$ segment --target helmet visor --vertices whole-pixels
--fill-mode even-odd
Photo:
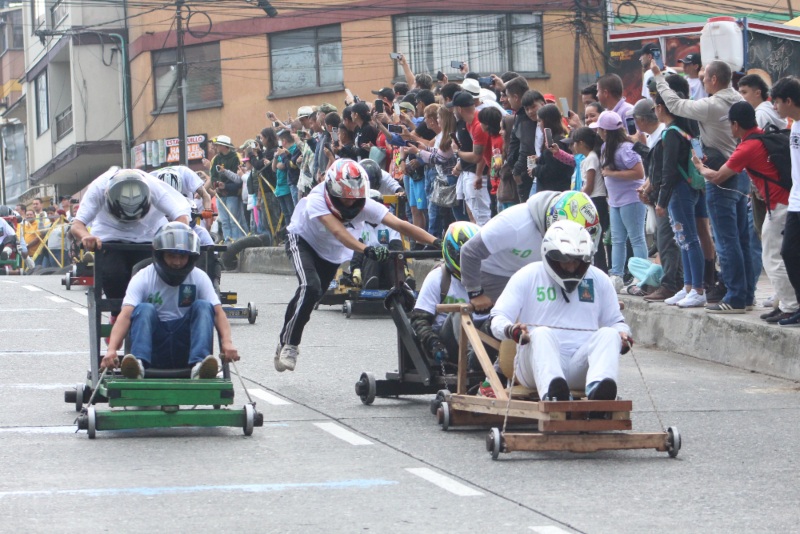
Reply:
[[[165,228],[158,232],[154,238],[153,243],[154,250],[159,251],[167,251],[175,253],[179,253],[199,255],[200,251],[199,239],[195,232],[184,228]]]

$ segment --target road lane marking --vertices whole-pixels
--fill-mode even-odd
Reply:
[[[42,291],[42,289],[35,286],[29,285],[24,285],[20,286],[30,291],[35,292]]]
[[[397,485],[398,481],[379,479],[355,479],[350,480],[304,483],[245,484],[235,485],[189,486],[157,487],[103,488],[81,489],[12,491],[0,492],[0,500],[11,497],[86,496],[97,497],[131,495],[150,496],[201,493],[206,492],[223,492],[266,493],[295,490],[320,489],[365,489],[382,486]]]
[[[0,356],[14,356],[18,355],[29,356],[38,356],[61,355],[67,355],[86,354],[87,352],[86,350],[82,351],[19,351],[10,350],[6,351],[0,351]]]
[[[538,534],[570,534],[569,531],[564,530],[556,526],[549,525],[551,526],[529,526],[528,528]]]
[[[373,443],[366,439],[352,432],[333,422],[327,422],[323,423],[314,423],[314,425],[321,429],[342,440],[356,446],[365,445],[372,445]]]
[[[57,296],[51,295],[52,296],[47,296],[46,298],[56,303],[67,303],[68,301],[62,298]]]
[[[436,472],[428,468],[406,468],[407,471],[428,481],[441,488],[458,496],[482,496],[483,493],[456,481],[451,478]]]
[[[276,406],[281,405],[288,405],[292,404],[292,403],[284,399],[260,389],[247,389],[248,393],[253,396],[261,399],[268,403],[268,404]]]
[[[34,434],[52,434],[71,433],[75,433],[76,429],[76,425],[72,425],[68,426],[55,426],[33,427],[0,427],[0,433],[11,433]]]
[[[86,317],[88,317],[88,310],[87,308],[83,308],[73,307],[72,309],[78,313]]]
[[[71,389],[75,389],[75,384],[48,384],[26,383],[17,383],[15,384],[0,384],[0,389],[4,388],[15,389],[25,389],[44,390],[48,390],[65,389],[63,388]]]
[[[3,308],[2,311],[5,312],[23,312],[44,311],[48,311],[52,312],[54,310],[51,308],[23,308],[9,309]]]
[[[0,329],[0,333],[3,332],[23,332],[21,331],[30,332],[35,332],[52,331],[55,329],[43,328],[30,328],[26,329],[20,328],[14,328],[10,329]]]
[[[2,280],[0,282],[10,284],[16,284],[19,282],[14,281]]]

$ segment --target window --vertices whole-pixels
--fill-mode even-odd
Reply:
[[[51,23],[54,28],[58,27],[64,20],[68,14],[68,8],[66,0],[58,0],[50,7],[51,13]]]
[[[35,99],[35,106],[37,130],[37,135],[40,136],[49,129],[49,112],[48,89],[48,83],[47,70],[34,79]]]
[[[343,86],[342,52],[341,45],[341,29],[339,25],[288,32],[270,36],[272,87],[273,94],[303,94],[303,91],[314,92],[321,90],[341,90]]]
[[[35,31],[45,24],[46,20],[46,0],[32,0],[31,3],[32,26],[32,30]]]
[[[466,61],[472,71],[484,74],[494,73],[499,74],[508,70],[529,74],[543,73],[542,24],[541,14],[535,13],[497,14],[418,16],[402,16],[394,18],[395,50],[405,53],[414,72],[425,72],[433,74],[440,70],[451,77],[458,75],[458,70],[451,67],[451,61]],[[398,65],[397,76],[403,76]]]
[[[24,48],[22,22],[22,13],[20,9],[15,11],[7,12],[2,20],[0,28],[0,54],[9,49],[20,49]]]
[[[194,110],[212,107],[218,107],[222,105],[222,86],[219,41],[202,45],[188,46],[184,48],[184,53],[186,65],[186,97],[185,104],[187,110]],[[177,93],[176,48],[152,53],[152,58],[154,74],[155,102],[155,113],[177,111]]]

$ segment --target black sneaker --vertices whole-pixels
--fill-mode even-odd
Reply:
[[[609,378],[605,378],[598,384],[588,397],[588,400],[615,400],[617,395],[617,386],[615,381]]]
[[[794,313],[791,317],[782,320],[777,323],[783,327],[800,327],[800,311]]]
[[[564,378],[559,377],[552,380],[549,386],[547,395],[551,400],[566,401],[570,401],[570,390],[568,384]]]
[[[706,300],[708,304],[715,304],[721,302],[728,290],[721,284],[717,284],[712,287],[706,291]]]
[[[778,324],[781,320],[789,319],[795,314],[787,312],[781,312],[777,309],[778,313],[766,319],[765,321],[770,324]]]
[[[764,320],[768,322],[772,322],[769,320],[784,313],[777,308],[771,310],[771,311],[760,315],[760,319]],[[774,322],[778,322],[776,321],[771,321]]]

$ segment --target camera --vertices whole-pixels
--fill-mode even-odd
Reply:
[[[392,52],[391,54],[390,52],[390,58],[394,60],[399,60],[402,56],[402,54],[396,52]]]

